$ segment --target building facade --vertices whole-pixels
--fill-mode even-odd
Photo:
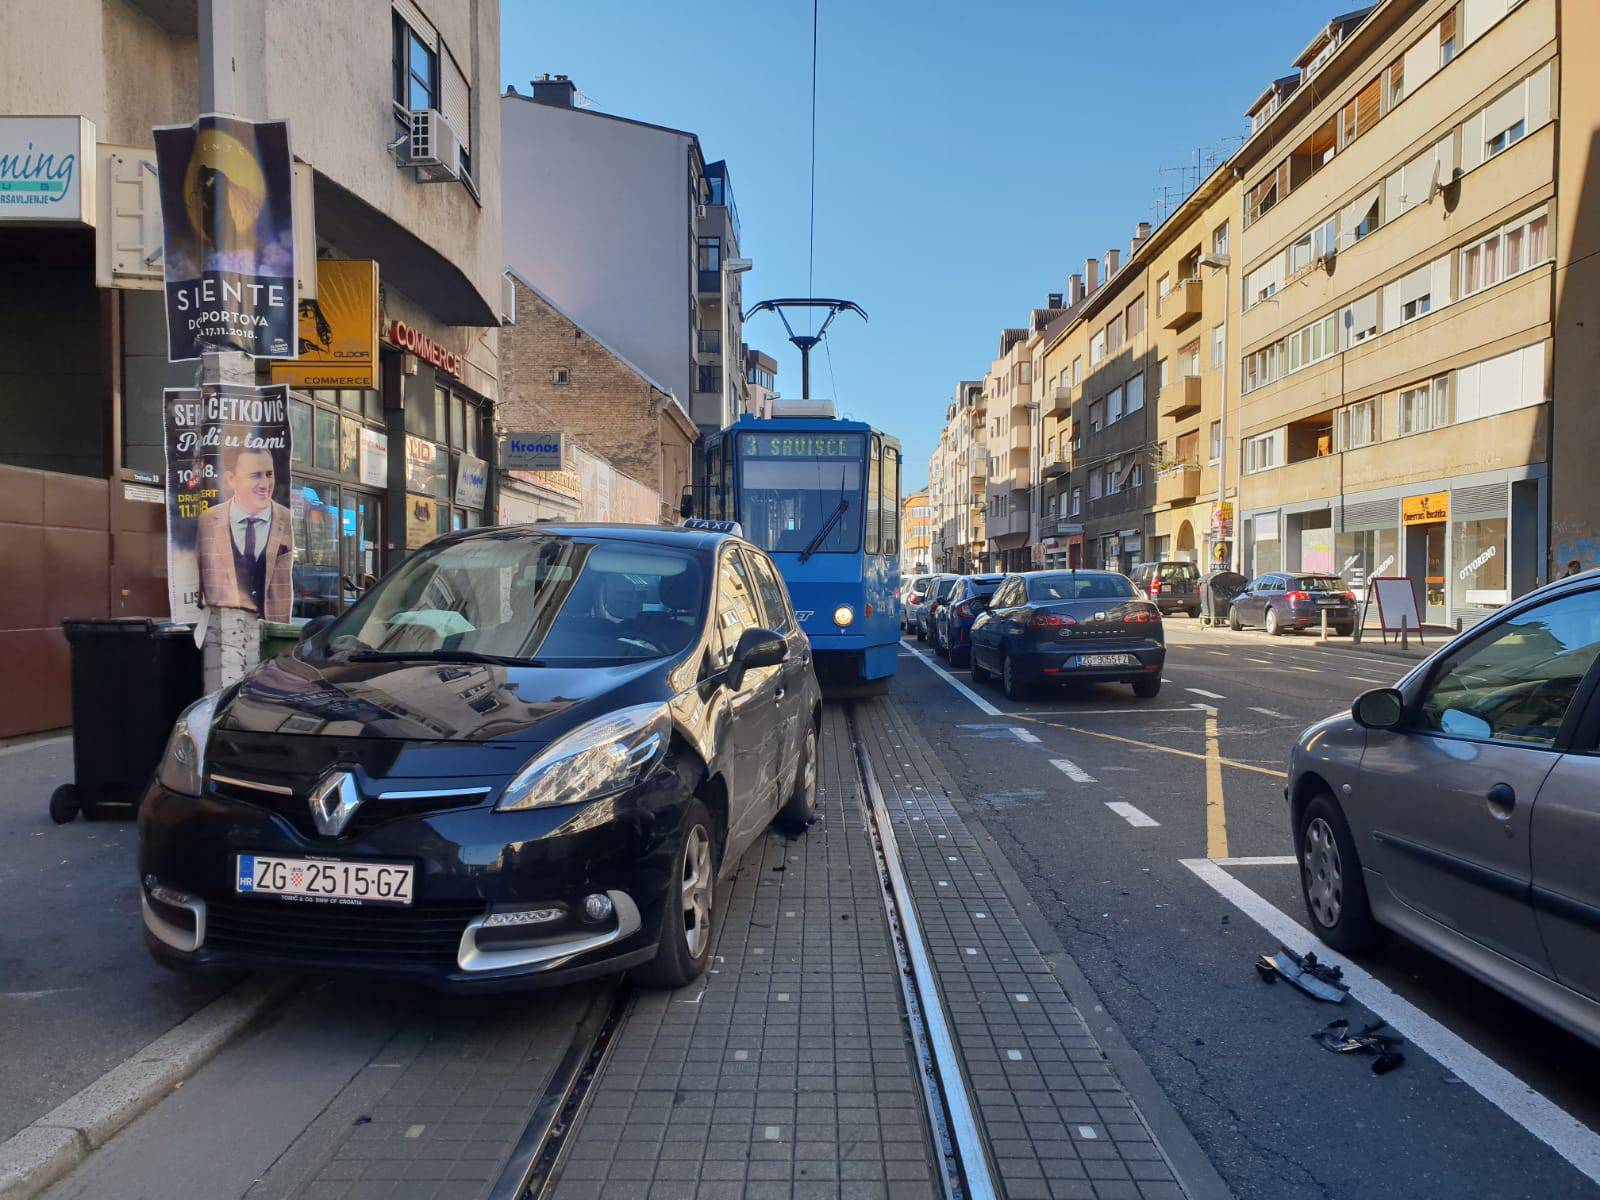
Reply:
[[[929,489],[923,488],[903,498],[902,528],[900,568],[903,575],[922,573],[931,569],[931,537],[932,517]]]
[[[499,101],[505,152],[505,201],[514,216],[505,230],[506,263],[567,313],[684,401],[702,435],[723,428],[747,408],[748,385],[743,359],[741,274],[750,264],[740,257],[740,224],[726,162],[706,163],[696,134],[578,107],[576,86],[563,75],[533,80],[531,97],[509,88]]]
[[[1238,249],[1242,344],[1238,405],[1241,569],[1249,574],[1278,569],[1342,573],[1357,589],[1374,574],[1410,577],[1424,622],[1468,625],[1549,577],[1551,366],[1560,234],[1555,194],[1561,151],[1557,14],[1593,25],[1586,5],[1548,0],[1390,0],[1326,26],[1298,60],[1299,86],[1273,89],[1251,137],[1234,157],[1243,190]],[[1592,131],[1594,109],[1571,115]],[[1568,401],[1587,410],[1583,387]],[[1573,428],[1593,430],[1587,414]]]
[[[755,417],[762,419],[771,418],[773,409],[773,401],[778,398],[776,379],[778,365],[775,359],[763,352],[745,346],[744,351],[744,363],[747,392],[744,411]]]
[[[292,391],[295,615],[339,612],[363,582],[439,531],[485,521],[492,404],[498,393],[497,328],[502,308],[497,3],[462,5],[406,0],[372,9],[295,0],[238,8],[237,42],[225,48],[201,44],[196,5],[117,0],[69,5],[20,0],[0,8],[0,156],[41,139],[40,120],[72,123],[81,150],[75,211],[43,224],[28,209],[0,209],[0,257],[7,281],[0,330],[0,549],[13,581],[0,612],[0,737],[68,725],[67,651],[59,621],[68,617],[167,616],[162,389],[196,382],[195,363],[168,364],[152,126],[192,122],[201,110],[202,64],[227,62],[243,116],[287,118],[296,171],[297,282],[303,297],[315,294],[318,259],[375,261],[380,291],[380,367],[374,388]],[[459,175],[424,183],[390,149],[418,108],[435,109],[463,145]]]
[[[1033,363],[1028,342],[1029,330],[1009,327],[1001,332],[998,352],[984,380],[985,414],[985,482],[983,494],[987,547],[983,565],[999,570],[1025,570],[1032,561],[1028,540],[1031,529],[1033,454]]]

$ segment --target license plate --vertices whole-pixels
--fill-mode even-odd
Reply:
[[[411,905],[414,867],[410,864],[361,861],[317,860],[241,854],[237,856],[236,893],[269,894],[296,901],[317,903]]]
[[[1132,665],[1132,656],[1125,654],[1085,654],[1079,656],[1078,662],[1080,667],[1115,667]]]
[[[1322,598],[1318,600],[1319,606],[1330,607],[1339,606],[1343,604],[1342,600],[1338,598]]]

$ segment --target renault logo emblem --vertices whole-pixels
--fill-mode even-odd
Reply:
[[[348,771],[336,770],[324,776],[309,795],[308,802],[318,833],[330,837],[339,837],[362,802],[353,777]]]

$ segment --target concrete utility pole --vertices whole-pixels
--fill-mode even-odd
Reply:
[[[255,0],[199,0],[198,23],[199,111],[256,120],[265,119],[266,100],[263,67],[266,51],[266,6]],[[207,607],[203,658],[203,682],[207,692],[235,683],[259,661],[259,614],[239,607]],[[207,351],[202,354],[195,383],[203,389],[225,383],[256,386],[255,361],[250,355],[235,351]]]
[[[1232,352],[1229,344],[1232,331],[1227,316],[1232,298],[1231,255],[1212,252],[1202,256],[1199,263],[1223,272],[1225,292],[1224,303],[1224,342],[1222,363],[1221,392],[1219,399],[1219,449],[1215,519],[1218,539],[1222,540],[1221,514],[1226,498],[1228,452],[1227,441],[1227,415],[1229,362]],[[1236,572],[1238,559],[1237,512],[1230,515],[1227,540],[1229,547],[1228,570]]]

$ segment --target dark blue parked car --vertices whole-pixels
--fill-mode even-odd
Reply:
[[[974,621],[982,612],[1005,576],[1000,574],[963,576],[958,579],[935,617],[935,639],[937,650],[954,666],[964,666],[970,658],[970,634]]]
[[[1139,597],[1130,579],[1112,571],[1034,571],[1006,577],[971,630],[971,673],[976,682],[998,677],[1008,698],[1020,699],[1032,683],[1127,682],[1139,698],[1152,698],[1159,694],[1165,651],[1161,614],[1155,604]]]
[[[1320,626],[1325,612],[1330,628],[1340,636],[1351,636],[1358,614],[1356,599],[1338,576],[1289,572],[1274,572],[1260,576],[1232,600],[1229,612],[1229,626],[1236,631],[1247,625],[1262,625],[1270,635]]]

